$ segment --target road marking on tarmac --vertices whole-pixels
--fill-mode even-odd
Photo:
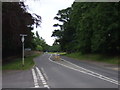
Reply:
[[[38,83],[37,77],[34,69],[32,69],[32,71],[34,82],[35,88],[39,88],[40,87]]]
[[[61,60],[65,60],[64,61],[73,65],[79,68],[81,68],[79,69],[76,69],[72,67],[68,66],[65,65],[54,61],[50,59],[52,57],[52,53],[48,59],[52,62],[63,66],[68,68],[82,73],[87,74],[100,79],[110,82],[115,84],[120,85],[118,82],[118,81],[115,80],[102,75],[94,72],[90,70],[84,68],[72,63],[63,59]],[[83,69],[81,70],[80,69],[81,69]]]
[[[40,88],[38,81],[40,77],[40,81],[41,80],[44,87],[49,89],[50,88],[47,83],[43,75],[42,74],[42,73],[37,66],[36,68],[35,66],[37,73],[36,75],[35,71],[33,67],[32,72],[34,83],[35,88]],[[38,78],[37,76],[38,73]]]
[[[43,76],[44,76],[46,81],[48,81],[48,77],[45,72],[44,68],[41,67],[41,72],[43,72]]]
[[[50,88],[47,83],[43,75],[42,74],[42,73],[37,66],[36,69],[40,78],[41,79],[43,84],[45,88]]]
[[[94,72],[90,70],[84,68],[72,63],[64,59],[62,59],[62,60],[75,66],[81,69],[82,69],[88,73],[86,74],[88,74],[92,75],[96,77],[96,76],[101,79],[106,80],[110,82],[112,82],[118,85],[120,85],[118,82],[118,81],[115,80],[102,75]]]

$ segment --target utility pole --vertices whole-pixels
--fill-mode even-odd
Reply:
[[[28,36],[24,34],[20,34],[22,43],[22,65],[24,68],[24,42],[25,38],[23,37]]]

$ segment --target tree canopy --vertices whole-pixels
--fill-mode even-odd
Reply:
[[[71,7],[61,10],[59,10],[54,19],[64,23],[62,25],[58,24],[55,24],[52,26],[56,27],[60,27],[60,30],[54,30],[52,36],[57,37],[58,42],[59,41],[61,48],[63,51],[72,52],[91,53],[111,54],[119,54],[120,52],[120,36],[119,15],[119,3],[117,2],[109,3],[111,2],[99,2],[101,3],[93,2],[74,2]]]
[[[21,53],[22,46],[20,34],[27,34],[27,37],[25,37],[25,47],[33,48],[33,40],[34,34],[32,33],[33,27],[34,29],[33,25],[40,26],[41,21],[41,17],[35,14],[29,14],[31,13],[27,12],[27,9],[23,2],[3,2],[2,5],[2,49],[3,53],[2,51],[3,58],[5,58],[9,56],[16,55]]]

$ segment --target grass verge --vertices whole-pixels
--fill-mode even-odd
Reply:
[[[78,53],[70,53],[72,54],[68,54],[64,55],[66,56],[80,60],[86,60],[95,61],[108,63],[113,64],[117,64],[115,65],[120,64],[120,56],[108,56],[96,54],[85,54],[85,55]]]
[[[2,68],[2,70],[25,70],[29,69],[33,67],[35,63],[34,64],[33,58],[34,58],[40,55],[41,54],[34,54],[34,55],[26,57],[25,60],[25,64],[23,68],[22,64],[22,60],[23,59],[19,58],[15,60],[12,60],[14,61],[3,65]]]

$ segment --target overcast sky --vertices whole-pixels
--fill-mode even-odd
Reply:
[[[74,0],[35,0],[37,1],[32,0],[28,0],[25,2],[26,6],[27,4],[29,8],[29,12],[38,14],[39,15],[43,18],[42,19],[41,27],[37,28],[34,28],[34,32],[38,31],[39,35],[44,39],[45,39],[45,40],[48,45],[52,45],[54,41],[54,37],[51,37],[52,33],[52,32],[57,28],[53,27],[53,23],[54,24],[58,23],[58,21],[53,19],[56,15],[58,11],[59,10],[64,9],[71,6],[73,4]]]

